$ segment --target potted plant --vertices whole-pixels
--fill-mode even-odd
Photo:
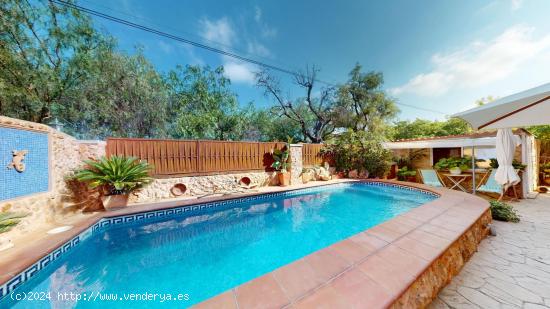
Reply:
[[[415,182],[416,182],[416,171],[414,170],[409,170],[409,168],[405,166],[406,167],[401,168],[397,173],[398,180],[402,181]]]
[[[467,157],[453,157],[449,158],[443,158],[438,161],[433,167],[437,170],[448,170],[451,174],[456,175],[460,175],[464,171],[468,170],[470,168],[471,158]]]
[[[290,166],[289,160],[290,156],[290,153],[288,145],[282,149],[285,150],[274,149],[272,152],[272,156],[274,161],[270,166],[276,171],[280,186],[288,186],[290,183],[290,174],[288,170]]]
[[[89,160],[85,161],[86,165],[83,169],[77,171],[74,177],[79,181],[88,183],[91,189],[99,188],[102,193],[101,199],[106,210],[127,206],[129,194],[133,191],[142,187],[147,184],[151,183],[153,179],[148,175],[152,167],[147,162],[143,162],[133,157],[126,157],[112,156],[110,157],[104,157],[99,160]]]

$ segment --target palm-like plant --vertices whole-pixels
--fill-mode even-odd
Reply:
[[[16,225],[19,223],[22,218],[27,216],[27,214],[25,213],[17,212],[19,213],[13,212],[3,212],[1,213],[0,214],[0,233],[2,233],[6,232],[10,230]]]
[[[85,161],[86,167],[76,172],[74,177],[79,181],[88,183],[91,188],[103,187],[112,195],[128,193],[152,182],[153,179],[149,176],[149,172],[153,167],[146,162],[143,162],[133,157],[128,157],[112,156],[110,157],[104,157],[97,161],[89,160]]]
[[[288,161],[290,153],[287,146],[284,150],[274,149],[272,155],[274,161],[271,166],[274,169],[278,172],[285,173],[287,172],[290,165]]]

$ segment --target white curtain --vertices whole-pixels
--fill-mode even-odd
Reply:
[[[516,147],[521,144],[520,140],[515,136],[510,128],[505,129],[499,129],[497,133],[496,142],[496,155],[499,166],[494,179],[500,184],[506,187],[519,183],[520,179],[515,170],[512,164]]]

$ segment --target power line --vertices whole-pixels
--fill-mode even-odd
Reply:
[[[295,75],[298,74],[292,70],[272,65],[233,53],[198,42],[174,35],[155,29],[135,23],[84,7],[71,3],[60,0],[52,0],[52,2],[62,5],[102,18],[115,22],[151,33],[177,41],[207,50],[246,62],[288,74]],[[326,82],[322,83],[331,84]]]
[[[197,47],[216,53],[266,68],[294,76],[298,73],[289,69],[273,65],[247,57],[238,55],[238,54],[214,47],[198,42],[178,36],[159,30],[129,21],[91,9],[75,4],[59,0],[51,0],[52,2],[78,10],[82,12],[131,27],[154,34]],[[415,109],[432,112],[444,115],[448,115],[446,113],[439,111],[396,102],[397,105],[400,105]],[[317,79],[315,81],[331,86],[336,86],[338,85]]]
[[[108,10],[110,12],[114,12],[130,17],[134,20],[140,20],[154,26],[160,27],[166,30],[176,31],[189,36],[194,37],[199,40],[203,42],[208,42],[213,44],[225,50],[229,50],[234,53],[241,54],[245,54],[248,56],[254,56],[255,59],[259,58],[265,61],[275,63],[280,66],[285,66],[285,65],[273,59],[268,58],[260,55],[255,55],[248,51],[245,51],[223,43],[202,37],[192,33],[175,27],[160,23],[144,17],[135,15],[123,10],[113,8],[113,7],[98,3],[88,0],[80,0],[80,2],[85,2],[89,4],[89,5],[101,7]]]

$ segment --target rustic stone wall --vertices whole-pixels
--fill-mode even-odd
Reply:
[[[247,177],[251,180],[250,184],[251,190],[254,187],[273,185],[277,185],[277,179],[275,173],[271,172],[244,172],[242,173],[211,175],[203,176],[181,177],[159,179],[155,179],[153,183],[134,193],[131,197],[131,202],[151,202],[176,197],[171,191],[172,187],[177,184],[184,184],[186,188],[186,192],[181,196],[198,196],[217,193],[227,193],[248,190],[247,186],[242,186],[239,182],[242,178]]]
[[[290,144],[290,152],[291,168],[290,166],[291,177],[290,184],[293,185],[302,183],[301,175],[303,167],[302,152],[303,148],[303,144]]]
[[[413,284],[393,303],[392,308],[425,308],[435,299],[441,289],[451,282],[451,279],[458,274],[464,265],[477,250],[478,245],[489,233],[488,227],[491,222],[491,213],[488,209],[474,224],[470,229],[457,240],[437,259],[433,262],[423,274],[419,276]]]

